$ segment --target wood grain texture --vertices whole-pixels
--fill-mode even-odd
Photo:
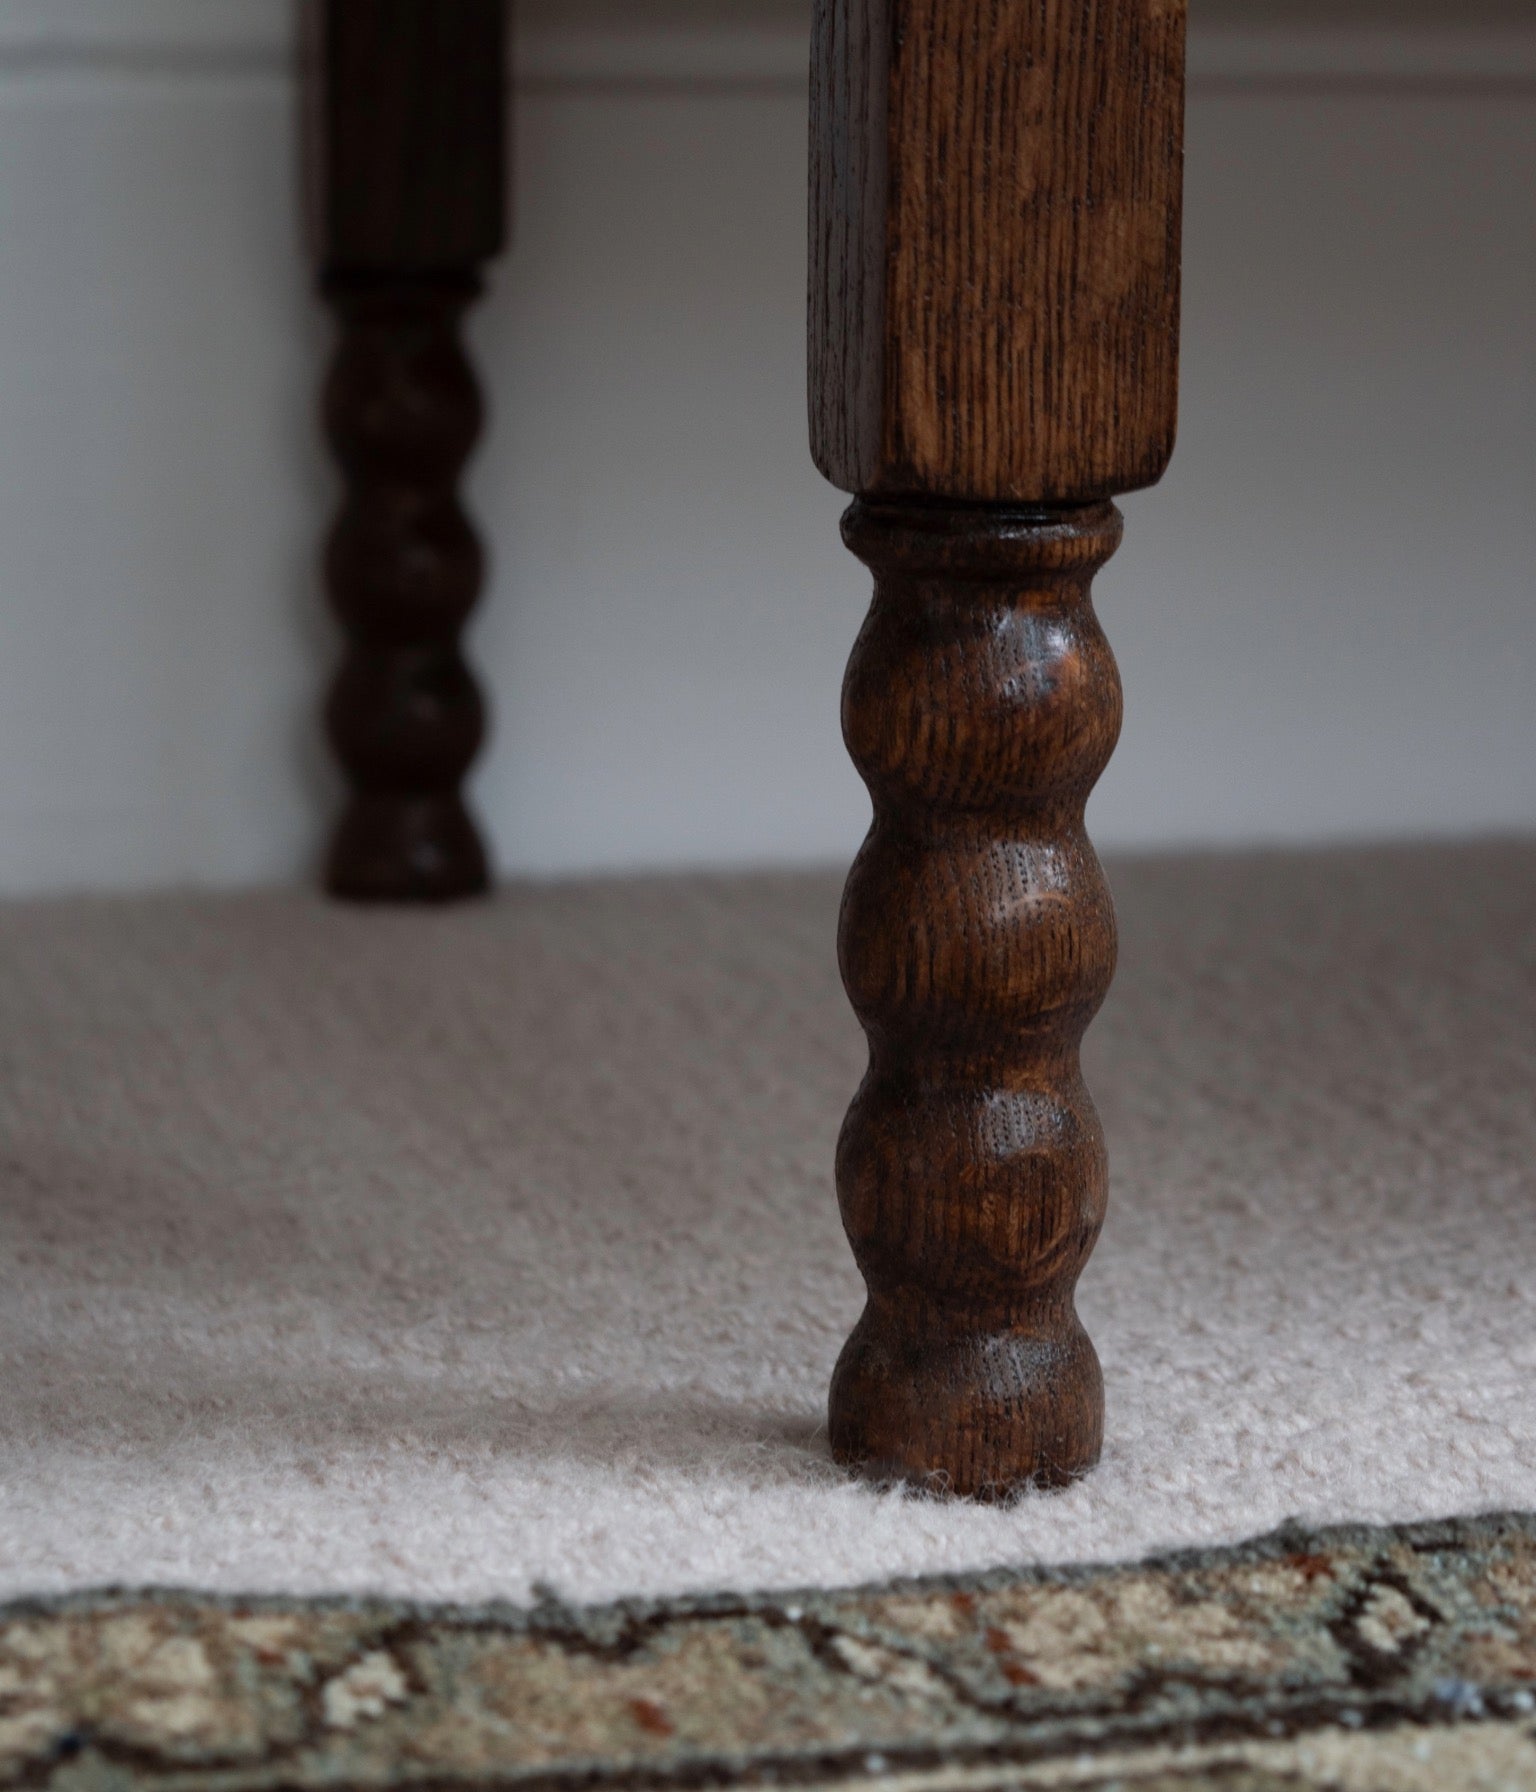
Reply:
[[[345,480],[345,495],[326,553],[326,584],[347,645],[326,713],[329,736],[349,782],[349,800],[331,847],[325,880],[331,893],[360,901],[437,901],[478,894],[488,885],[487,857],[460,790],[484,734],[483,702],[460,648],[460,634],[482,586],[482,552],[458,496],[458,480],[481,427],[482,400],[460,336],[463,313],[481,289],[481,267],[503,244],[506,177],[506,17],[502,0],[312,0],[309,10],[312,225],[323,293],[339,321],[339,342],[323,400],[327,435]]]
[[[1104,1422],[1100,1367],[1073,1309],[1073,1286],[1101,1228],[1108,1184],[1102,1135],[1077,1063],[1080,1038],[1108,988],[1116,955],[1112,901],[1083,826],[1084,802],[1114,748],[1122,715],[1117,670],[1090,603],[1090,580],[1120,541],[1120,516],[1109,503],[1058,513],[858,501],[844,519],[845,540],[876,574],[874,602],[849,664],[844,699],[844,736],[874,801],[874,824],[849,878],[840,925],[844,985],[870,1040],[870,1068],[841,1133],[836,1173],[844,1223],[869,1291],[869,1304],[838,1365],[831,1390],[831,1441],[836,1456],[880,1476],[925,1481],[963,1494],[1002,1495],[1024,1483],[1061,1483],[1097,1461]]]
[[[1100,1366],[1073,1309],[1074,1284],[1100,1230],[1108,1190],[1103,1141],[1078,1064],[1080,1038],[1108,988],[1116,951],[1112,902],[1084,830],[1084,802],[1112,752],[1121,718],[1119,676],[1090,604],[1090,581],[1120,540],[1111,494],[1155,481],[1171,453],[1176,417],[1183,40],[1183,0],[818,0],[812,86],[810,400],[813,455],[831,481],[859,495],[844,521],[845,540],[875,573],[875,598],[845,683],[844,736],[873,799],[874,823],[848,882],[839,937],[845,985],[870,1041],[870,1067],[843,1130],[836,1169],[842,1216],[870,1296],[831,1383],[833,1452],[866,1472],[985,1497],[1070,1479],[1098,1460],[1104,1420]]]
[[[814,459],[833,484],[860,494],[921,493],[982,502],[1084,502],[1148,484],[1159,478],[1172,450],[1176,419],[1184,0],[818,0],[813,68],[810,407]]]

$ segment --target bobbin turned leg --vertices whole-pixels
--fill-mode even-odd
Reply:
[[[325,554],[327,588],[346,637],[346,652],[326,709],[328,734],[351,790],[328,857],[326,883],[333,894],[362,901],[445,900],[479,893],[489,883],[485,851],[462,798],[462,784],[484,735],[483,704],[459,642],[482,581],[482,550],[458,499],[458,479],[479,432],[482,400],[459,334],[462,316],[481,289],[480,267],[500,249],[503,235],[505,43],[502,0],[312,0],[314,209],[322,292],[339,321],[339,341],[324,397],[327,435],[345,480],[344,499]]]
[[[1079,1041],[1110,984],[1115,948],[1111,898],[1083,827],[1084,802],[1114,747],[1120,719],[1119,677],[1091,607],[1090,580],[1120,541],[1111,494],[1155,481],[1172,448],[1175,409],[1183,14],[1170,0],[818,0],[813,90],[811,393],[813,452],[825,475],[859,497],[843,521],[846,543],[875,573],[875,599],[850,663],[844,698],[845,739],[873,798],[874,824],[848,880],[839,935],[844,982],[870,1041],[870,1069],[846,1119],[836,1163],[840,1207],[870,1298],[834,1374],[829,1415],[834,1454],[871,1473],[985,1495],[1072,1478],[1097,1461],[1104,1427],[1100,1366],[1073,1309],[1074,1287],[1105,1214],[1103,1138],[1078,1066]]]

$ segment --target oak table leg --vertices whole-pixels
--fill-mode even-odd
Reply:
[[[1103,1430],[1103,1378],[1072,1297],[1103,1220],[1107,1185],[1103,1137],[1079,1069],[1078,1046],[1114,971],[1111,897],[1083,827],[1084,804],[1120,729],[1119,677],[1091,605],[1090,581],[1121,538],[1111,494],[1155,482],[1171,453],[1175,423],[1184,24],[1182,0],[818,0],[813,66],[810,383],[813,453],[823,473],[857,498],[844,521],[844,540],[874,572],[876,593],[844,686],[844,735],[872,796],[874,821],[845,891],[839,948],[847,992],[870,1040],[870,1065],[838,1144],[838,1198],[869,1299],[832,1379],[831,1443],[838,1458],[873,1474],[983,1496],[1072,1479],[1098,1460]]]
[[[462,317],[481,289],[481,266],[500,251],[504,235],[506,28],[501,0],[311,0],[313,213],[321,289],[339,323],[339,341],[324,395],[325,425],[346,489],[324,556],[327,590],[346,637],[346,653],[327,705],[327,734],[350,783],[348,799],[330,849],[325,880],[333,895],[364,901],[439,901],[477,894],[489,883],[485,850],[462,797],[462,784],[484,735],[483,699],[460,649],[460,634],[482,586],[482,549],[458,498],[457,481],[481,427],[481,395],[459,336]]]

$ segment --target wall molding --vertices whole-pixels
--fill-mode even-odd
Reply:
[[[1525,26],[1468,26],[1403,29],[1274,25],[1194,27],[1189,38],[1189,67],[1191,87],[1249,88],[1359,86],[1536,87],[1536,24]],[[726,20],[714,28],[546,29],[525,33],[518,55],[518,82],[532,87],[745,85],[804,86],[808,48],[802,31],[781,26],[752,26]]]
[[[292,68],[294,58],[294,14],[287,0],[0,0],[0,75],[17,76],[80,73],[225,74],[271,74]]]
[[[0,78],[55,75],[264,76],[290,74],[295,64],[292,0],[0,0]],[[1536,24],[1417,27],[1199,24],[1190,33],[1190,76],[1194,91],[1356,88],[1536,90]],[[806,81],[805,31],[780,6],[706,22],[659,13],[616,20],[612,11],[584,20],[579,6],[568,6],[561,17],[542,9],[523,22],[514,65],[517,84],[531,90],[801,88]]]
[[[1463,89],[1536,88],[1536,24],[1497,27],[1478,24],[1436,27],[1235,25],[1191,29],[1189,45],[1189,74],[1192,88],[1355,88],[1361,86]]]

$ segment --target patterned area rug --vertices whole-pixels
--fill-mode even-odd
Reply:
[[[965,1792],[1054,1787],[1135,1792],[1536,1788],[1536,1515],[1508,1515],[1387,1529],[1287,1530],[1246,1546],[1119,1567],[1039,1571],[785,1597],[709,1597],[585,1608],[429,1608],[382,1602],[238,1600],[179,1593],[106,1593],[16,1604],[0,1612],[0,1784],[62,1792],[277,1792],[277,1788],[650,1786],[661,1788],[775,1783]]]

